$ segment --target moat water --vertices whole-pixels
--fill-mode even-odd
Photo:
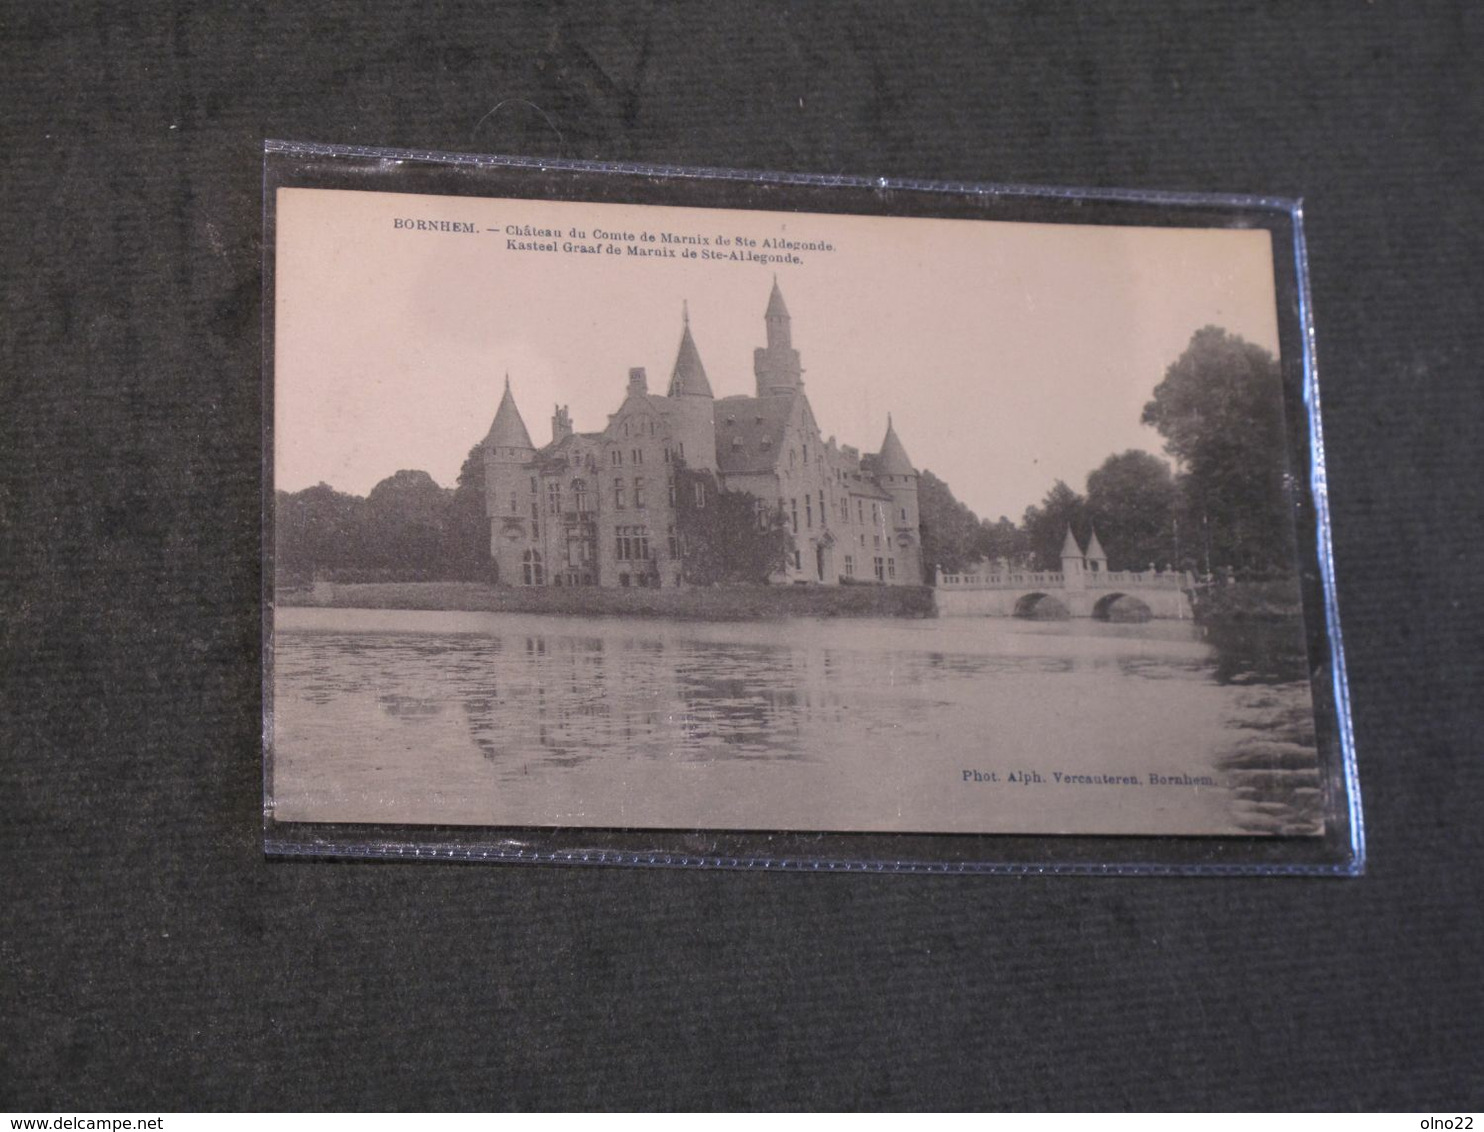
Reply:
[[[272,723],[274,807],[279,820],[567,826],[996,832],[1183,833],[1308,833],[1317,781],[1306,760],[1314,745],[1308,688],[1301,682],[1232,683],[1215,650],[1188,621],[1116,625],[1088,621],[1030,622],[1010,619],[814,620],[721,624],[484,613],[282,608],[276,613]],[[1270,765],[1284,766],[1283,789],[1274,796]]]

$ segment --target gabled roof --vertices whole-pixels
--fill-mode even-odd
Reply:
[[[534,449],[529,434],[513,398],[507,373],[505,380],[504,392],[493,421],[484,443],[488,446],[496,447]]]
[[[709,397],[714,396],[691,331],[687,317],[669,387],[669,396],[690,395]]]
[[[894,429],[889,415],[887,429],[880,452],[875,462],[875,470],[877,474],[907,475],[916,475],[914,467]]]
[[[1083,557],[1083,551],[1073,534],[1069,524],[1061,552],[1061,557],[1066,558],[1068,557],[1079,558]]]
[[[777,467],[783,437],[794,408],[795,397],[762,397],[732,396],[716,401],[714,417],[718,468],[724,474],[747,474],[770,473]]]

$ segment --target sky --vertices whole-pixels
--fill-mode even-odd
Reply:
[[[936,473],[981,518],[1019,517],[1060,479],[1082,491],[1086,475],[1111,454],[1135,447],[1162,455],[1162,438],[1139,423],[1142,407],[1196,330],[1213,323],[1277,353],[1277,320],[1271,238],[1265,230],[1154,229],[732,211],[280,188],[278,201],[275,331],[275,486],[292,492],[322,482],[361,496],[399,469],[421,469],[451,487],[468,450],[488,431],[506,376],[535,445],[550,440],[553,405],[568,405],[578,431],[599,431],[624,397],[629,367],[645,366],[651,392],[665,393],[681,335],[683,304],[716,397],[755,393],[751,351],[764,343],[763,316],[775,272],[792,317],[793,345],[801,351],[806,390],[823,434],[871,452],[879,449],[889,414],[915,466]],[[769,238],[828,243],[832,251],[797,251],[800,264],[636,256],[623,249],[665,247],[728,254]],[[526,226],[587,234],[573,243],[619,248],[619,254],[516,250],[509,241],[550,244],[552,239],[511,234]],[[642,232],[705,236],[709,247],[641,241]],[[397,220],[466,223],[472,232],[397,226]]]

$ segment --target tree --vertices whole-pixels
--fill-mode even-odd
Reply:
[[[918,503],[924,565],[930,569],[935,567],[947,573],[959,573],[975,561],[985,556],[988,540],[980,520],[967,506],[957,500],[946,483],[929,471],[923,470],[918,482]]]
[[[1110,457],[1087,477],[1087,513],[1108,556],[1110,570],[1145,570],[1152,564],[1173,563],[1178,491],[1170,468],[1163,460],[1145,451],[1131,450]]]
[[[1197,330],[1183,355],[1171,365],[1144,409],[1142,420],[1160,433],[1181,468],[1180,487],[1190,519],[1182,528],[1182,541],[1205,569],[1229,565],[1252,569],[1291,568],[1293,560],[1292,528],[1289,516],[1282,382],[1277,362],[1271,353],[1216,326]]]
[[[1072,528],[1076,536],[1085,546],[1088,535],[1087,500],[1061,480],[1057,480],[1040,505],[1028,507],[1021,522],[1029,552],[1037,569],[1048,571],[1061,570],[1061,552],[1068,526]]]
[[[1021,564],[1030,554],[1030,544],[1026,534],[1007,517],[1001,516],[998,521],[982,520],[979,543],[983,551],[982,556],[989,560],[1004,560],[1013,565]]]
[[[485,450],[481,443],[471,449],[462,466],[448,508],[442,557],[447,576],[464,579],[491,578],[494,567],[490,549],[490,523],[486,508]]]
[[[450,496],[425,471],[402,470],[375,485],[366,499],[366,564],[413,576],[440,576],[443,571],[442,558]]]
[[[360,497],[338,492],[327,484],[322,483],[296,493],[276,492],[275,560],[280,578],[306,581],[331,570],[358,566],[364,553],[363,529],[365,500]]]
[[[782,514],[770,504],[764,504],[749,492],[723,490],[711,472],[689,470],[682,465],[674,470],[676,497],[676,532],[682,547],[682,573],[687,584],[706,585],[727,582],[763,583],[785,569],[795,545]]]

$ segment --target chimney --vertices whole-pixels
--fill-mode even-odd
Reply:
[[[645,367],[634,367],[629,370],[628,390],[630,394],[647,394],[647,379]]]
[[[567,406],[557,405],[552,418],[552,435],[554,444],[571,435],[573,430]]]

